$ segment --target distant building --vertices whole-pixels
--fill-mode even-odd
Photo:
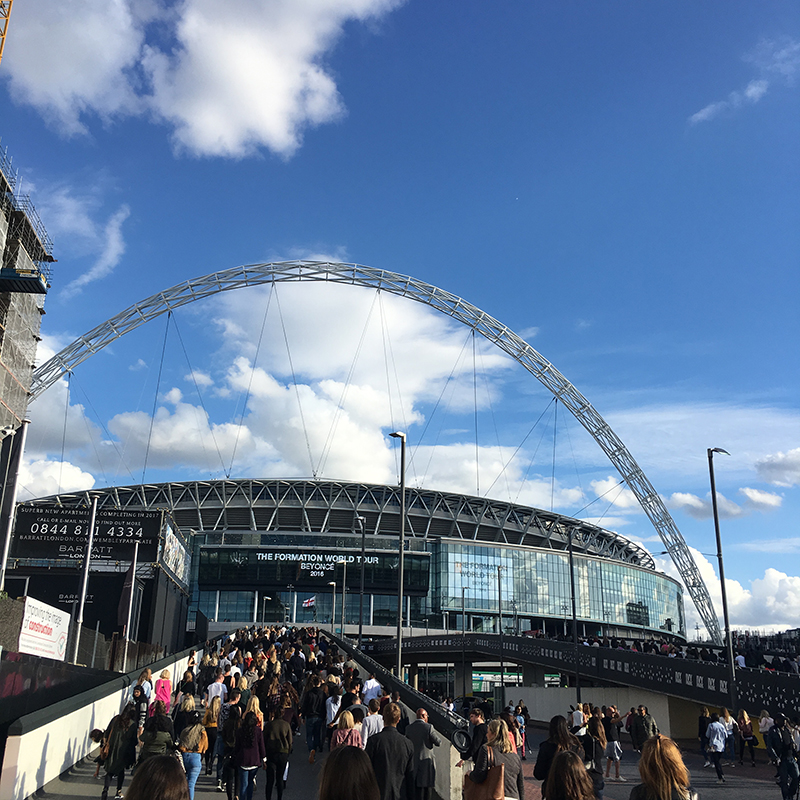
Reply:
[[[52,243],[28,196],[17,193],[18,178],[7,152],[2,151],[0,158],[0,427],[17,429],[25,418],[38,340],[45,296],[49,285],[49,264],[54,261]]]

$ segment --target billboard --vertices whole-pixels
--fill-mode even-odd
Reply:
[[[162,551],[162,563],[184,586],[188,585],[190,577],[190,556],[186,548],[174,531],[171,523],[167,522],[165,529],[165,533]]]
[[[20,633],[18,648],[20,652],[61,661],[65,660],[70,620],[70,615],[31,597],[26,597],[22,625]]]
[[[13,558],[67,559],[82,560],[88,539],[91,508],[68,508],[52,505],[21,505],[17,507],[11,553]],[[97,509],[92,560],[119,561],[132,560],[135,541],[139,543],[138,561],[143,562],[157,560],[162,511],[152,511],[113,509]]]

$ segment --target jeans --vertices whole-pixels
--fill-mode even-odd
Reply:
[[[216,776],[218,781],[221,781],[223,776],[223,764],[224,742],[221,732],[218,731],[210,763],[213,763],[214,758],[217,758]]]
[[[101,796],[104,800],[107,798],[109,789],[114,776],[110,773],[106,773],[103,790]],[[116,775],[117,781],[117,794],[120,794],[123,785],[125,774],[124,769]]]
[[[314,750],[318,752],[322,752],[322,730],[325,719],[318,717],[310,717],[306,719],[306,738],[307,746],[309,751]]]
[[[258,768],[250,769],[239,768],[238,771],[240,784],[239,789],[239,800],[252,800],[254,785],[254,779]]]
[[[195,785],[200,774],[202,766],[202,757],[200,753],[194,752],[181,753],[187,777],[190,800],[194,800]]]
[[[724,756],[727,759],[732,762],[736,762],[735,739],[735,734],[731,734],[726,737]],[[730,755],[727,754],[730,752]]]
[[[797,761],[793,758],[785,758],[780,761],[778,772],[779,779],[783,800],[793,800],[797,792],[798,786],[800,782],[800,772]]]

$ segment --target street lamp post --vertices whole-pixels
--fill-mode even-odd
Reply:
[[[335,613],[336,591],[336,580],[328,582],[328,585],[332,586],[332,602],[331,625],[331,632],[335,634]]]
[[[720,578],[724,621],[725,626],[726,654],[728,662],[730,703],[731,709],[736,707],[736,689],[735,666],[733,651],[732,636],[730,626],[727,598],[719,520],[713,461],[714,453],[730,455],[727,451],[721,448],[707,448],[709,467],[712,503]]]
[[[398,595],[397,628],[397,646],[396,675],[402,681],[402,627],[404,592],[404,550],[405,528],[405,480],[406,458],[406,434],[402,432],[391,432],[391,437],[400,439],[401,446],[400,473],[400,517]]]
[[[518,608],[516,600],[512,600],[511,603],[513,611],[513,615],[514,635],[519,637],[518,612]]]
[[[342,598],[341,613],[341,634],[344,638],[345,632],[345,622],[346,618],[345,614],[346,608],[346,593],[347,589],[346,582],[346,576],[347,562],[346,557],[341,560],[343,567]]]
[[[503,567],[498,565],[497,569],[498,591],[498,621],[499,641],[500,663],[500,677],[501,693],[503,696],[503,703],[505,707],[504,684],[504,669],[503,646],[503,626],[502,603],[502,573]]]
[[[273,597],[262,595],[262,629],[265,625],[266,621],[266,611],[265,609],[267,601],[271,601]]]
[[[363,610],[364,598],[365,576],[365,517],[358,515],[355,520],[360,529],[361,535],[361,553],[360,576],[359,613],[358,646],[359,651],[362,647],[363,625]]]
[[[467,587],[462,585],[462,601],[461,605],[462,611],[462,695],[465,699],[467,697],[466,688],[466,671],[465,666],[466,662],[465,658],[466,638],[465,594]]]
[[[581,704],[581,692],[578,655],[577,609],[576,602],[576,594],[574,568],[573,541],[573,530],[570,526],[569,533],[568,544],[569,558],[570,578],[572,601],[572,613],[573,635],[575,666],[576,697],[579,707]]]

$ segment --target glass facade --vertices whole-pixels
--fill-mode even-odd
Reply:
[[[432,538],[425,542],[415,541],[405,560],[405,623],[417,627],[462,629],[462,600],[467,616],[466,628],[475,631],[496,631],[499,579],[505,629],[566,629],[571,622],[572,608],[569,556],[567,551]],[[294,619],[298,622],[329,623],[333,605],[332,582],[336,582],[336,620],[342,613],[342,585],[346,582],[345,616],[347,624],[359,624],[360,537],[337,537],[335,550],[325,537],[271,534],[265,547],[258,534],[237,534],[243,542],[237,547],[218,540],[207,543],[203,534],[196,536],[193,564],[193,608],[218,621],[256,621],[262,619]],[[638,566],[575,552],[574,571],[577,617],[585,632],[593,634],[613,629],[663,632],[686,638],[681,585],[667,576]],[[365,563],[364,624],[390,627],[397,624],[397,540],[384,536],[368,538]],[[304,608],[302,604],[314,596],[314,605]]]
[[[544,619],[572,619],[569,556],[567,552],[507,546],[468,544],[460,541],[440,540],[434,544],[434,581],[432,602],[435,607],[460,613],[463,600],[467,615],[486,614],[496,617],[498,610],[498,566],[504,616],[529,617],[532,625]],[[682,590],[679,584],[665,575],[624,563],[575,553],[574,564],[577,620],[594,622],[601,626],[639,627],[667,632],[685,637]]]

